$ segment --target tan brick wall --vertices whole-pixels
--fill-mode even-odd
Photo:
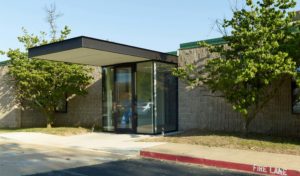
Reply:
[[[79,126],[86,127],[90,128],[94,126],[99,127],[103,126],[102,125],[102,89],[101,68],[99,67],[93,67],[93,75],[94,79],[92,84],[87,88],[88,92],[88,94],[84,96],[76,96],[70,99],[68,103],[68,113],[64,114],[65,113],[57,113],[57,117],[55,123],[58,126]]]
[[[21,126],[22,128],[37,127],[46,127],[47,122],[46,119],[46,118],[40,111],[32,109],[21,110]]]
[[[14,89],[14,83],[12,79],[8,73],[8,67],[6,66],[0,66],[0,128],[15,128],[20,127],[20,119],[21,113],[16,100],[16,95]]]
[[[216,95],[212,94],[209,90],[204,87],[200,87],[190,91],[186,89],[186,85],[181,81],[179,81],[179,130],[184,130],[198,128],[198,129],[214,131],[222,131],[237,132],[242,131],[242,117],[238,113],[233,111],[231,105],[227,103],[224,99]],[[287,80],[282,87],[279,92],[267,105],[250,124],[250,131],[260,133],[288,136],[300,136],[300,114],[296,115],[291,113],[291,85],[290,80]],[[209,53],[207,49],[203,48],[196,48],[192,49],[179,50],[179,65],[181,66],[187,63],[193,63],[201,65],[205,64],[206,60],[213,57],[213,55]]]

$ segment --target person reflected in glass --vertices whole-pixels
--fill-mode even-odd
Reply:
[[[124,96],[120,102],[121,109],[123,112],[121,120],[121,127],[124,128],[130,124],[132,113],[132,108],[131,106],[132,102],[132,98],[131,93],[127,93],[129,92],[125,93],[124,92]]]

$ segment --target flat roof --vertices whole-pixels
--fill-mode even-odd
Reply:
[[[177,56],[170,54],[151,50],[132,46],[113,42],[102,40],[84,36],[81,36],[73,38],[53,43],[31,48],[29,50],[29,58],[35,58],[47,60],[67,62],[81,64],[94,65],[101,66],[140,61],[154,60],[178,64],[178,60]]]

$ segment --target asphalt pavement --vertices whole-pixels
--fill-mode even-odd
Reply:
[[[47,135],[38,133],[9,133],[5,134],[0,134],[0,176],[18,176],[22,175],[31,176],[95,176],[136,176],[148,176],[157,175],[162,176],[207,175],[230,175],[228,176],[249,175],[240,172],[224,170],[193,165],[179,164],[174,162],[170,162],[139,158],[139,151],[143,148],[157,145],[160,143],[145,143],[136,141],[148,136],[128,135],[121,135],[101,133],[90,134],[67,137],[63,137],[51,135]]]
[[[201,176],[251,176],[248,174],[237,172],[223,170],[212,168],[206,168],[198,166],[186,165],[147,159],[129,159],[127,160],[122,160],[110,162],[94,165],[75,168],[63,170],[49,172],[36,174],[30,176],[194,176],[192,175]]]
[[[185,165],[172,162],[167,162],[140,158],[137,156],[131,156],[105,151],[83,150],[70,147],[71,148],[64,148],[42,145],[37,145],[21,143],[8,140],[0,140],[0,176],[18,176],[22,175],[33,176],[107,176],[132,176],[136,175],[141,176],[147,176],[158,175],[167,176],[202,175],[206,176],[213,175],[230,175],[228,176],[249,175],[243,173],[204,167],[191,165]]]

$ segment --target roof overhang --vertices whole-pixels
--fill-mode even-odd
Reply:
[[[109,65],[150,60],[154,60],[166,62],[173,63],[177,64],[178,60],[176,56],[169,54],[150,50],[131,46],[112,42],[82,36],[57,42],[32,48],[29,49],[29,57],[47,60],[66,62],[72,63],[92,65],[102,66]]]

